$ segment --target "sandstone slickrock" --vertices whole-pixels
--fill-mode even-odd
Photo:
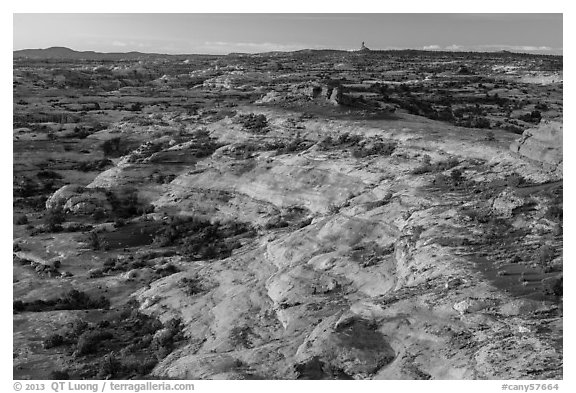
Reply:
[[[392,155],[371,155],[356,160],[345,146],[326,153],[313,146],[294,154],[258,150],[245,160],[241,147],[243,143],[256,143],[256,138],[227,118],[206,126],[207,132],[224,146],[205,158],[172,167],[175,178],[163,185],[149,185],[146,180],[156,164],[150,160],[122,163],[98,176],[90,187],[121,187],[137,184],[155,208],[154,219],[169,215],[197,215],[215,221],[231,220],[252,223],[259,234],[223,259],[188,261],[181,257],[166,258],[178,267],[179,272],[157,280],[133,293],[142,311],[163,320],[181,318],[187,342],[161,361],[151,373],[159,377],[198,379],[296,378],[305,379],[391,379],[530,378],[529,367],[541,367],[537,377],[555,374],[546,363],[557,367],[562,361],[556,342],[558,329],[544,335],[530,324],[535,315],[553,315],[558,308],[553,302],[528,299],[517,305],[513,295],[497,288],[466,251],[465,245],[483,241],[485,234],[472,219],[462,217],[462,203],[475,208],[478,197],[472,188],[517,173],[532,181],[558,180],[558,176],[529,161],[518,160],[508,148],[512,135],[500,144],[479,141],[478,132],[442,125],[442,139],[436,132],[437,124],[406,120],[367,124],[362,122],[305,120],[298,131],[289,124],[290,113],[262,108],[271,126],[266,138],[288,140],[296,134],[315,143],[328,135],[335,139],[350,130],[364,138],[380,138],[398,143]],[[459,188],[433,186],[434,173],[414,174],[424,150],[434,163],[457,157],[458,165],[471,187]],[[498,219],[507,219],[525,200],[509,187],[491,194],[482,201]],[[153,273],[142,269],[121,274],[118,283],[131,285]],[[518,225],[527,232],[534,230],[541,214],[530,210]],[[82,189],[57,192],[50,204],[65,203]],[[201,284],[190,293],[183,284],[191,279]],[[513,343],[517,335],[528,349],[520,349]],[[164,151],[187,150],[184,144],[172,146]],[[556,323],[559,318],[552,316],[545,323]],[[232,169],[240,162],[243,170]],[[449,177],[450,170],[438,172]],[[518,364],[518,355],[526,358]]]
[[[546,167],[558,172],[562,174],[563,152],[563,123],[556,121],[542,121],[537,127],[531,128],[524,131],[521,138],[511,144],[510,148],[513,152],[517,152],[522,156],[541,163]]]
[[[78,185],[64,185],[52,195],[46,202],[46,207],[48,210],[61,208],[63,211],[78,214],[93,214],[96,210],[111,211],[112,207],[104,190],[98,189],[91,189]]]

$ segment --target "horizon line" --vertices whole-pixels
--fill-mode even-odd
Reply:
[[[442,53],[503,53],[551,56],[563,56],[563,48],[559,48],[524,50],[502,49],[504,48],[497,49],[495,45],[493,50],[474,48],[451,49],[449,48],[424,48],[426,47],[411,48],[387,47],[389,48],[363,50],[359,49],[349,49],[321,48],[306,48],[291,50],[275,50],[259,52],[231,52],[218,54],[204,53],[173,53],[151,52],[143,52],[135,50],[127,51],[110,51],[104,52],[92,50],[79,50],[66,46],[55,45],[44,48],[33,48],[13,49],[13,53],[18,51],[35,50],[46,50],[58,48],[63,49],[67,49],[79,53],[112,54],[122,54],[137,53],[151,55],[182,56],[195,55],[218,56],[225,56],[233,54],[239,54],[254,55],[270,53],[292,53],[302,51],[328,51],[351,52],[360,52],[367,53],[372,52],[395,51],[405,51],[407,50],[433,53],[435,52]],[[554,51],[558,51],[561,53],[540,53],[545,50]],[[486,47],[492,47],[489,45],[482,45]]]

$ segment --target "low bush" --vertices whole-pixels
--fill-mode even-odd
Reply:
[[[221,258],[229,257],[233,250],[242,246],[237,239],[254,236],[255,232],[248,224],[236,222],[220,223],[210,223],[209,221],[195,217],[176,217],[171,219],[167,226],[158,232],[154,240],[155,244],[162,247],[178,245],[186,256],[194,260]]]
[[[37,173],[37,177],[40,179],[61,179],[64,177],[58,173],[54,171],[48,170],[42,170]]]
[[[49,378],[51,380],[69,380],[70,378],[70,376],[68,372],[64,370],[60,371],[60,370],[56,371],[52,371]]]
[[[55,208],[53,209],[49,209],[44,216],[44,220],[48,231],[53,232],[61,231],[62,227],[61,225],[65,220],[65,215],[63,212],[62,208]]]
[[[451,169],[459,165],[459,161],[454,157],[452,157],[447,160],[441,161],[434,164],[431,163],[429,159],[423,161],[421,165],[412,170],[411,174],[420,174],[429,173],[440,172]]]
[[[76,352],[79,356],[95,353],[99,344],[101,344],[102,341],[112,339],[114,336],[112,332],[108,330],[90,330],[84,332],[80,335],[76,344]]]
[[[356,158],[363,158],[372,155],[389,156],[393,153],[397,146],[396,142],[376,142],[369,145],[365,145],[356,147],[352,151],[352,156]]]
[[[264,134],[268,132],[267,128],[268,126],[268,120],[264,114],[257,114],[251,113],[247,115],[239,115],[238,120],[243,126],[245,129],[253,133],[260,134]]]
[[[113,162],[110,160],[105,158],[105,159],[96,160],[92,161],[87,161],[81,162],[75,165],[74,169],[84,172],[98,171],[102,171],[108,167],[113,166]]]
[[[43,346],[45,349],[49,349],[60,346],[65,344],[66,342],[64,337],[58,334],[53,334],[43,341]]]
[[[87,236],[85,241],[88,247],[93,250],[95,251],[102,250],[107,250],[109,247],[108,243],[100,237],[100,236],[97,232],[91,231]]]
[[[18,300],[13,302],[13,312],[19,312],[28,311],[35,312],[39,312],[59,310],[78,310],[101,309],[105,309],[109,308],[110,304],[109,300],[102,296],[102,297],[95,299],[92,298],[85,293],[74,289],[65,294],[63,297],[49,300],[36,300],[29,302],[25,302]]]
[[[193,296],[197,294],[202,293],[204,290],[201,284],[201,280],[197,277],[184,277],[179,282],[179,287],[183,290],[185,294],[189,296]]]
[[[25,214],[21,214],[16,216],[15,216],[13,221],[15,225],[24,225],[28,224],[28,219],[26,215]]]

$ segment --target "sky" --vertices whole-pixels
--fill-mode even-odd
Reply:
[[[562,14],[388,14],[212,14],[99,14],[15,13],[13,17],[13,50],[62,46],[77,50],[91,50],[101,52],[121,52],[136,51],[152,53],[191,53],[224,54],[232,52],[246,52],[287,51],[324,48],[350,50],[358,49],[363,41],[370,49],[406,49],[495,51],[500,50],[552,54],[562,54]]]

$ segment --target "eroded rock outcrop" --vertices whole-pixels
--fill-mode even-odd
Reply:
[[[76,214],[91,214],[98,210],[107,211],[111,211],[112,207],[104,190],[98,189],[90,189],[79,185],[72,184],[63,186],[52,195],[46,202],[46,208],[50,210],[61,209],[65,212],[70,212]]]
[[[546,168],[558,172],[562,175],[563,149],[563,123],[556,121],[544,121],[536,127],[525,130],[520,139],[511,144],[510,149],[524,157],[542,164]]]

